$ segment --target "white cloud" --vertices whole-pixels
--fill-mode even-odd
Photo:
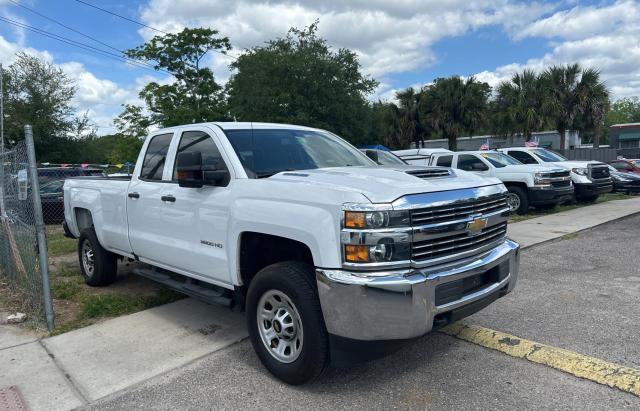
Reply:
[[[477,74],[477,78],[493,85],[510,78],[512,74],[525,68],[539,72],[553,65],[579,62],[582,66],[595,68],[601,71],[602,78],[608,86],[614,99],[640,94],[640,10],[640,3],[628,1],[622,1],[603,7],[587,7],[577,6],[565,11],[559,11],[546,18],[537,21],[516,34],[517,38],[533,37],[543,37],[552,38],[551,51],[542,56],[520,63],[515,63],[499,67],[492,71],[484,71]]]
[[[346,1],[332,0],[321,2],[310,0],[248,0],[211,2],[206,0],[152,0],[141,11],[141,20],[151,26],[166,31],[176,31],[186,26],[206,26],[220,30],[222,35],[230,37],[234,48],[240,50],[263,44],[267,40],[283,36],[291,26],[304,27],[320,18],[319,32],[335,47],[347,47],[358,53],[365,72],[376,77],[424,68],[436,62],[437,58],[429,48],[442,38],[460,35],[487,25],[502,25],[508,29],[514,25],[528,23],[554,8],[550,5],[539,3],[512,3],[508,0],[444,1],[428,0],[358,0]],[[146,39],[157,33],[144,29],[139,32]]]

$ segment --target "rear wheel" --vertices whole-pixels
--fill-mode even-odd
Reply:
[[[529,203],[526,191],[522,188],[517,186],[508,186],[507,200],[509,208],[512,213],[524,214],[528,211],[529,207]]]
[[[112,284],[115,281],[117,273],[117,256],[103,248],[98,241],[94,228],[92,227],[83,230],[80,235],[78,243],[78,250],[81,272],[85,279],[86,284],[93,286],[104,286]]]
[[[328,337],[317,293],[313,266],[300,262],[290,261],[273,264],[260,271],[251,282],[247,296],[246,312],[248,329],[253,347],[264,366],[275,376],[287,383],[297,385],[319,377],[329,364],[329,350]]]

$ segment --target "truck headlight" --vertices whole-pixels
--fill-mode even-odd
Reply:
[[[393,262],[410,260],[410,248],[409,243],[393,242],[382,242],[374,245],[360,245],[348,244],[344,245],[344,258],[347,263],[370,263]]]
[[[344,228],[361,229],[375,229],[409,226],[409,210],[378,210],[376,211],[345,211],[344,220]]]
[[[548,174],[540,173],[535,173],[534,176],[534,183],[537,185],[548,185],[552,183]]]
[[[587,176],[588,174],[588,169],[586,168],[572,168],[571,171],[578,175]]]

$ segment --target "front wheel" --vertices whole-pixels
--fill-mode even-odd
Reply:
[[[273,264],[260,271],[250,283],[246,301],[247,324],[253,347],[264,366],[275,376],[287,383],[295,385],[310,381],[320,376],[329,364],[329,350],[328,337],[317,293],[314,277],[315,273],[313,267],[301,262],[290,261]]]
[[[516,186],[508,186],[507,201],[510,212],[520,214],[524,214],[528,211],[529,207],[529,203],[526,191],[520,187]]]

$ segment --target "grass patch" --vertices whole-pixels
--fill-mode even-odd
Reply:
[[[509,217],[509,223],[514,223],[538,217],[571,210],[595,204],[605,203],[609,201],[630,199],[635,197],[620,193],[609,193],[599,196],[595,203],[582,203],[562,205],[555,208],[546,210],[531,210],[528,214],[520,215],[515,214]]]
[[[182,294],[166,289],[162,289],[157,295],[149,296],[134,296],[118,294],[106,295],[91,295],[86,297],[84,301],[81,316],[87,319],[91,319],[117,316],[132,313],[175,301],[183,297]]]
[[[50,257],[54,257],[77,252],[77,240],[75,239],[64,237],[64,233],[61,227],[55,226],[47,226],[46,231],[47,235],[48,253]]]

